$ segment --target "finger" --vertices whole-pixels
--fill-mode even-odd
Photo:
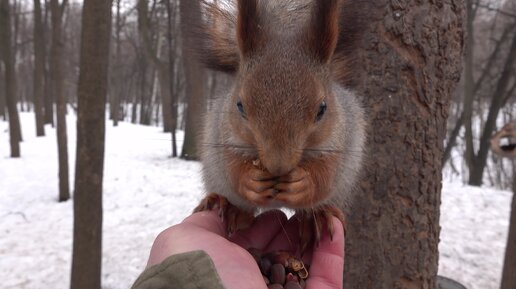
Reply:
[[[273,187],[277,182],[275,181],[258,181],[250,180],[248,184],[247,185],[248,188],[255,192],[260,193]]]
[[[279,183],[273,187],[275,188],[275,189],[282,193],[295,193],[303,191],[306,189],[306,182],[302,181],[297,181],[299,182],[285,182]]]
[[[226,226],[223,221],[218,214],[217,209],[214,210],[198,212],[191,215],[183,220],[182,224],[187,224],[195,226],[224,237],[226,236]]]
[[[342,224],[335,216],[332,219],[334,230],[333,241],[327,229],[324,230],[321,239],[319,246],[314,248],[309,274],[310,278],[307,279],[307,289],[341,289],[343,284],[342,275],[343,277],[344,263],[344,232]]]
[[[279,210],[271,210],[260,215],[256,218],[252,227],[238,232],[231,236],[230,240],[235,243],[246,249],[255,248],[262,250],[265,248],[284,226],[287,221],[287,218],[285,214]]]

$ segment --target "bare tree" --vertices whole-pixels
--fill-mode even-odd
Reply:
[[[200,115],[203,115],[206,108],[206,75],[205,71],[196,60],[194,55],[190,47],[194,47],[189,37],[187,37],[190,28],[188,23],[200,23],[201,17],[200,1],[180,0],[181,28],[183,39],[183,47],[182,51],[184,66],[183,64],[186,83],[186,92],[187,102],[186,117],[185,134],[181,158],[188,159],[198,159],[197,142],[197,135],[199,135],[202,125]]]
[[[496,84],[496,88],[493,92],[492,99],[489,109],[488,116],[484,126],[482,135],[480,139],[480,145],[477,153],[472,156],[472,165],[470,168],[469,184],[479,186],[482,184],[482,179],[487,160],[490,145],[489,140],[496,127],[496,121],[499,112],[507,100],[507,91],[511,78],[513,74],[516,61],[516,37],[513,37],[512,43],[501,74]]]
[[[44,35],[44,30],[42,18],[42,13],[40,0],[34,0],[34,27],[33,31],[34,41],[34,60],[33,93],[34,107],[36,122],[36,136],[45,136],[44,123],[44,117],[42,103],[43,103],[44,87],[45,59],[45,47],[43,35]]]
[[[83,8],[79,83],[78,88],[77,152],[76,157],[75,193],[74,198],[74,235],[71,289],[101,289],[102,217],[102,190],[105,140],[105,116],[108,75],[109,47],[111,30],[111,7],[112,1],[100,0],[85,0]]]
[[[5,99],[6,90],[1,88],[5,88],[5,80],[4,71],[2,63],[3,63],[2,49],[0,47],[0,116],[4,121],[7,120],[6,107],[6,97]],[[1,36],[1,31],[0,34]]]
[[[122,66],[121,51],[121,31],[122,27],[121,4],[121,0],[116,0],[116,9],[115,32],[115,46],[114,67],[114,71],[117,73],[112,77],[113,81],[112,85],[113,87],[112,100],[110,106],[111,111],[111,115],[113,122],[113,126],[117,126],[120,119],[120,105],[122,90],[123,83],[121,67]]]
[[[65,8],[67,4],[67,0],[63,0],[60,5],[59,0],[51,0],[52,37],[51,54],[51,78],[53,91],[56,101],[57,107],[56,112],[57,118],[57,138],[58,148],[59,170],[59,201],[65,201],[70,198],[69,185],[69,176],[68,153],[67,141],[66,122],[66,107],[67,103],[63,89],[63,47],[64,45],[62,37],[62,20]]]
[[[364,36],[355,57],[357,65],[349,69],[356,76],[355,87],[363,95],[370,117],[368,159],[364,180],[359,183],[361,192],[354,203],[347,230],[346,257],[345,288],[372,288],[379,289],[404,288],[435,288],[438,263],[439,215],[441,184],[441,165],[446,124],[452,92],[460,77],[463,42],[464,1],[443,2],[410,0],[401,2],[377,1],[367,9],[358,9],[358,11],[367,11],[367,23],[363,23]],[[354,14],[349,16],[349,27],[358,16]]]
[[[157,34],[155,44],[153,45],[151,34],[149,13],[148,8],[148,0],[138,0],[137,9],[138,7],[138,27],[141,39],[141,43],[146,56],[153,68],[156,72],[156,76],[158,80],[160,94],[162,101],[162,113],[164,128],[164,132],[170,132],[171,122],[172,124],[171,110],[172,108],[170,96],[170,86],[168,82],[170,81],[169,71],[167,63],[160,58],[162,49],[162,38],[160,28],[155,29]],[[157,5],[155,0],[153,6]]]
[[[173,35],[173,29],[175,21],[176,9],[176,3],[171,4],[172,0],[165,1],[167,10],[167,37],[168,43],[169,65],[169,75],[170,77],[169,82],[170,86],[171,123],[170,131],[171,133],[172,157],[177,157],[177,142],[176,138],[177,120],[177,113],[178,115],[177,106],[177,94],[175,90],[175,57],[174,50],[175,47]]]
[[[503,10],[495,9],[497,14],[493,17],[480,17],[481,20],[476,20],[479,11],[489,8],[476,1],[467,1],[467,34],[464,81],[463,94],[463,106],[460,114],[450,132],[443,159],[443,167],[449,158],[463,125],[465,129],[464,141],[465,145],[464,159],[468,169],[469,177],[468,183],[472,185],[478,185],[482,184],[484,172],[487,163],[489,147],[489,138],[495,128],[495,122],[502,108],[511,94],[511,71],[515,60],[514,47],[511,43],[516,27],[516,22],[511,14]],[[480,121],[480,131],[473,129],[473,119]],[[475,32],[483,27],[490,26],[489,31],[477,33]],[[485,105],[489,105],[488,118],[484,119]],[[510,9],[510,0],[504,4],[504,9]]]
[[[9,0],[0,0],[0,55],[3,61],[5,69],[4,76],[5,74],[5,92],[9,121],[9,128],[11,152],[11,158],[20,157],[21,128],[16,103],[17,103],[16,96],[15,60],[12,45],[11,16]]]
[[[54,105],[55,99],[53,90],[50,69],[51,71],[51,56],[45,58],[45,79],[44,98],[45,106],[44,110],[45,114],[45,124],[51,124],[52,127],[54,127]],[[45,8],[45,12],[43,15],[44,36],[45,42],[45,55],[49,55],[49,48],[47,44],[49,37],[46,35],[50,35],[51,17],[50,13],[51,7],[50,0],[44,0]]]

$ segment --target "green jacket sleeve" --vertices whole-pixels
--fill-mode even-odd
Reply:
[[[171,256],[161,263],[148,268],[140,275],[131,288],[132,289],[224,289],[211,258],[203,251],[195,251]]]

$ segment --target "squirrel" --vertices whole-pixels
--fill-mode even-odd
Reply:
[[[218,206],[222,217],[227,218],[229,233],[248,226],[256,212],[262,209],[284,207],[295,210],[300,219],[303,248],[310,242],[319,240],[321,226],[326,226],[332,234],[331,216],[335,215],[344,221],[344,216],[338,208],[350,202],[362,166],[366,126],[364,111],[355,93],[342,85],[349,71],[351,36],[344,34],[351,30],[342,21],[345,3],[340,0],[316,0],[312,2],[301,0],[238,0],[235,7],[222,7],[211,1],[204,1],[205,22],[197,32],[202,60],[208,67],[234,75],[234,84],[227,93],[215,99],[212,109],[207,113],[201,146],[202,173],[206,191],[210,192],[194,211],[203,211]]]

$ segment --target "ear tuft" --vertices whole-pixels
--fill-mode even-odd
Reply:
[[[248,57],[254,53],[258,49],[262,42],[262,37],[263,31],[261,31],[262,27],[260,25],[260,13],[258,5],[258,0],[238,0],[237,34],[237,40],[240,51],[243,57]]]
[[[332,57],[336,47],[339,35],[339,30],[340,0],[316,0],[312,9],[311,17],[309,21],[309,25],[307,31],[307,45],[310,52],[319,60],[323,63],[328,63]]]
[[[237,43],[235,36],[236,26],[236,15],[230,11],[233,9],[231,3],[201,0],[201,10],[203,15],[201,23],[191,21],[190,19],[181,19],[182,25],[186,25],[188,31],[187,35],[182,36],[190,39],[190,47],[196,54],[198,59],[207,67],[219,71],[233,74],[238,70],[239,62],[239,53]],[[197,1],[191,0],[190,3]]]

